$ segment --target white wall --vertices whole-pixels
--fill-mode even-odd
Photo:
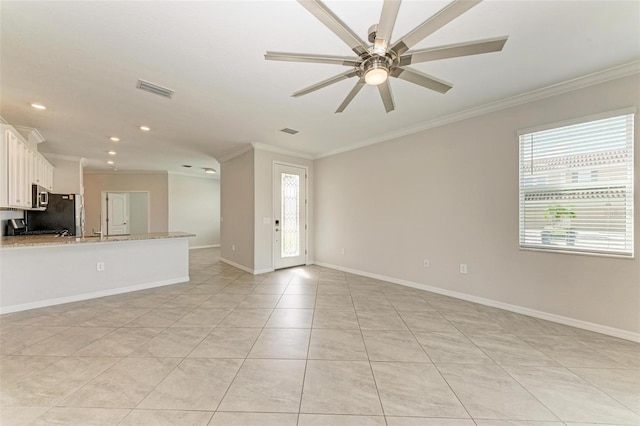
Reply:
[[[254,259],[254,151],[250,150],[241,155],[227,161],[221,162],[220,198],[221,202],[221,221],[220,225],[221,233],[221,258],[231,263],[242,267],[246,270],[253,271]]]
[[[83,194],[84,190],[83,174],[84,160],[85,159],[54,155],[56,154],[43,153],[43,156],[51,163],[54,168],[54,178],[53,193],[60,194]]]
[[[0,313],[6,313],[137,290],[188,281],[189,277],[189,266],[188,243],[184,237],[162,239],[102,242],[98,241],[90,243],[50,245],[9,248],[0,248],[2,293],[0,295]],[[97,271],[96,266],[97,262],[104,262],[104,271]]]
[[[639,97],[640,78],[636,75],[466,120],[364,148],[315,161],[315,261],[427,285],[634,333],[640,333],[640,218],[639,196],[635,200],[635,260],[527,251],[518,249],[518,143],[516,130],[640,104]],[[639,127],[636,114],[636,165],[640,163]],[[459,273],[459,263],[468,263],[468,275]],[[423,259],[430,259],[431,268],[423,268]],[[636,166],[636,192],[640,188]]]
[[[310,202],[307,207],[308,211],[308,226],[309,230],[313,229],[313,183],[313,161],[263,150],[255,149],[255,184],[255,209],[254,226],[255,232],[254,245],[254,271],[267,271],[273,268],[273,162],[279,162],[308,168],[308,185],[307,198]],[[309,232],[307,240],[308,258],[313,259],[312,249],[313,243],[312,232]],[[272,220],[269,224],[265,224],[263,220],[266,216]]]
[[[215,246],[220,245],[220,181],[214,178],[206,177],[198,177],[169,173],[168,187],[169,199],[169,231],[180,231],[192,233],[197,236],[190,238],[190,247]]]
[[[145,233],[149,232],[149,194],[146,192],[129,192],[129,233],[134,234]]]

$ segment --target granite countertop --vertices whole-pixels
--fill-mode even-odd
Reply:
[[[65,237],[60,237],[52,235],[5,236],[0,238],[0,248],[32,247],[36,246],[77,244],[92,243],[103,243],[146,240],[174,238],[182,238],[196,236],[193,234],[182,232],[157,232],[155,233],[134,234],[111,236],[101,238],[97,236],[86,236],[83,238],[73,236]]]

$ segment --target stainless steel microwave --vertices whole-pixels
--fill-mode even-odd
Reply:
[[[39,185],[33,184],[32,187],[32,208],[37,209],[45,210],[48,204],[49,198],[49,194],[45,188]]]

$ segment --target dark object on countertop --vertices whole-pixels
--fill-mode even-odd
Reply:
[[[24,219],[9,219],[7,222],[7,229],[6,234],[7,236],[22,235],[26,232],[26,224]]]
[[[63,231],[59,230],[37,230],[33,231],[26,231],[19,235],[58,235]]]

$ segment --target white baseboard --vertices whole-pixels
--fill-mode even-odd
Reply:
[[[199,249],[210,248],[219,248],[220,246],[220,244],[213,244],[215,245],[209,245],[195,246],[191,246],[190,245],[189,250]]]
[[[147,283],[138,285],[95,292],[65,297],[45,300],[23,304],[4,307],[0,308],[0,314],[10,313],[39,308],[56,305],[115,295],[174,284],[185,282],[189,281],[189,276],[184,277]]]
[[[331,264],[315,261],[316,265],[393,283],[451,297],[509,311],[557,323],[591,331],[615,337],[636,342],[640,342],[640,333],[633,332],[563,316],[519,306],[467,294],[414,282],[367,272]]]
[[[245,266],[221,257],[220,256],[220,261],[249,273],[253,275],[255,275],[272,272],[275,270],[272,268],[270,268],[255,270]]]
[[[253,274],[253,270],[250,268],[245,266],[229,260],[222,257],[220,257],[220,261],[229,265],[235,267],[251,274]]]

